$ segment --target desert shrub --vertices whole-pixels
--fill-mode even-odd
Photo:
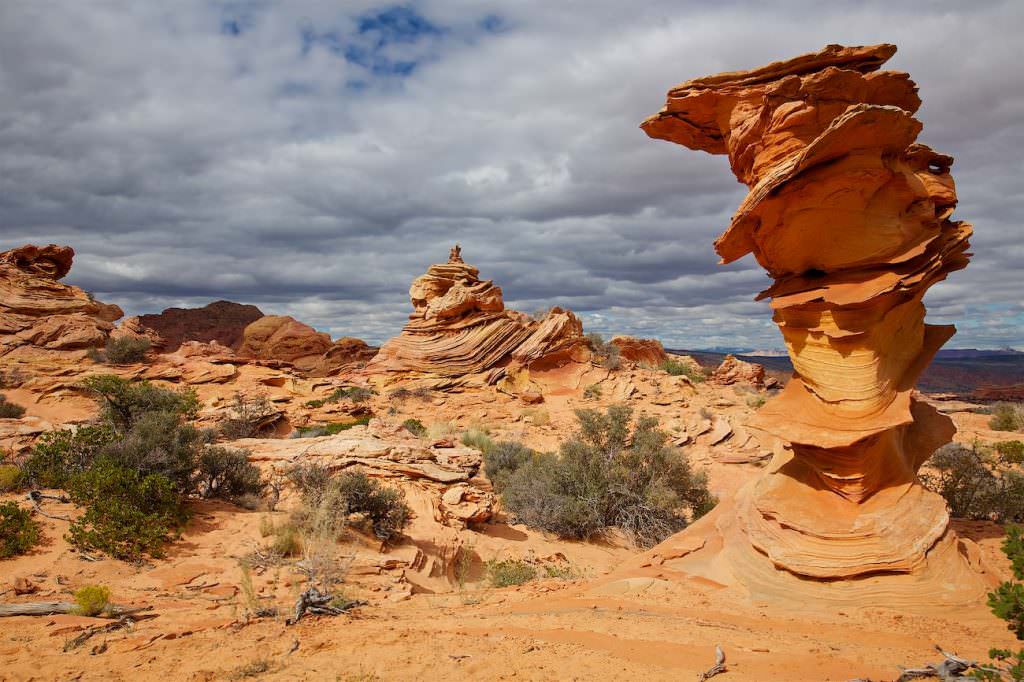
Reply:
[[[235,393],[230,416],[222,420],[218,427],[221,435],[230,440],[253,437],[258,436],[268,425],[268,420],[276,416],[279,412],[265,396],[260,395],[248,398],[239,393]]]
[[[0,492],[7,492],[19,489],[24,483],[24,476],[21,468],[12,464],[0,464]]]
[[[766,402],[766,397],[759,395],[750,395],[746,400],[747,406],[756,409],[763,407]]]
[[[488,580],[493,587],[498,588],[520,585],[537,578],[537,570],[533,565],[524,561],[511,559],[501,561],[493,560],[486,562],[486,571]]]
[[[107,586],[95,585],[88,585],[80,588],[73,593],[76,606],[73,612],[77,615],[90,617],[99,615],[105,612],[110,606],[110,597],[111,591]]]
[[[661,364],[660,369],[673,376],[684,376],[694,383],[700,383],[706,381],[706,376],[700,369],[695,367],[689,363],[679,361],[669,358]]]
[[[130,364],[144,362],[151,345],[150,341],[146,338],[126,336],[108,339],[104,349],[104,355],[107,362],[113,364]]]
[[[285,475],[300,493],[306,502],[315,505],[319,504],[331,479],[330,471],[326,468],[316,464],[309,464],[305,463],[294,465]]]
[[[534,457],[535,451],[518,442],[512,441],[500,441],[493,444],[484,454],[484,473],[491,482],[497,492],[501,492],[510,476]]]
[[[190,389],[175,391],[156,386],[147,381],[133,382],[114,375],[96,375],[86,378],[81,385],[101,402],[101,418],[108,423],[117,431],[122,432],[130,430],[142,415],[157,412],[169,413],[186,418],[194,417],[199,407],[199,402],[196,393]]]
[[[1008,629],[1014,633],[1018,640],[1024,640],[1024,584],[1018,581],[1024,580],[1024,534],[1020,526],[1007,527],[1007,535],[1002,546],[1003,551],[1010,560],[1015,580],[1004,581],[988,594],[988,605],[994,615],[1006,621]],[[1024,680],[1024,648],[1015,652],[1009,649],[991,648],[989,652],[991,663],[975,667],[970,674],[971,679],[986,680],[990,682],[1000,682],[1006,680],[1017,682]]]
[[[420,420],[413,418],[404,420],[403,425],[404,428],[417,437],[422,437],[427,434],[427,429]]]
[[[165,412],[153,412],[139,416],[131,430],[102,449],[99,457],[113,464],[133,470],[142,476],[159,475],[167,479],[179,494],[188,495],[195,491],[195,472],[200,454],[205,444],[205,435],[190,424],[183,424],[176,414]]]
[[[198,489],[202,497],[234,500],[246,495],[259,495],[265,486],[260,469],[248,460],[248,451],[230,449],[218,446],[211,446],[204,449],[199,457],[197,479]]]
[[[303,552],[303,544],[300,530],[295,525],[288,523],[274,528],[272,532],[273,539],[269,547],[272,553],[280,557],[294,557],[301,556]]]
[[[89,468],[102,450],[113,442],[115,437],[113,431],[105,425],[80,427],[74,430],[68,429],[47,432],[40,436],[22,467],[25,479],[35,486],[58,488],[63,487],[69,477],[82,472]]]
[[[2,502],[0,506],[0,559],[7,558],[23,554],[28,551],[39,542],[40,536],[39,526],[31,517],[30,512],[21,508],[13,502]]]
[[[951,443],[939,448],[927,463],[934,472],[921,474],[921,483],[946,499],[951,515],[959,518],[991,520],[1001,522],[1024,522],[1024,474],[1007,467],[988,464],[977,450]]]
[[[1017,440],[1011,441],[1004,441],[996,443],[994,446],[995,451],[999,454],[1002,461],[1008,464],[1024,464],[1024,442]]]
[[[523,410],[522,415],[524,419],[529,419],[529,422],[537,426],[543,426],[550,423],[550,413],[546,410],[542,408],[534,408],[536,407]]]
[[[586,387],[583,392],[583,398],[587,400],[597,400],[601,398],[602,394],[602,387],[596,383],[595,384],[591,384]]]
[[[115,558],[137,561],[147,554],[156,557],[162,556],[162,547],[187,517],[182,497],[170,480],[159,474],[146,475],[102,458],[86,471],[71,477],[67,486],[72,501],[85,508],[84,514],[71,524],[67,538],[71,544],[84,551],[95,550],[104,552]]]
[[[0,394],[0,418],[8,418],[17,419],[23,417],[26,411],[25,408],[16,404],[8,402],[5,395]]]
[[[431,389],[424,387],[419,387],[411,389],[404,387],[400,387],[388,393],[388,398],[394,402],[404,402],[405,400],[414,399],[425,401],[430,399],[432,395]]]
[[[615,370],[619,369],[621,365],[620,351],[618,346],[604,341],[603,337],[597,333],[588,333],[585,338],[599,364],[606,369]]]
[[[404,495],[401,490],[384,486],[360,472],[344,472],[332,480],[331,487],[336,494],[336,502],[345,515],[361,515],[377,537],[383,540],[388,540],[400,533],[408,522],[412,510],[404,503]]]
[[[477,426],[470,428],[463,433],[461,437],[461,442],[468,447],[474,448],[484,453],[493,446],[493,442],[490,437],[488,431],[484,428]]]
[[[620,527],[640,546],[651,546],[677,531],[712,508],[715,502],[707,487],[704,475],[693,472],[683,454],[668,445],[668,434],[658,429],[656,419],[642,416],[633,423],[631,407],[618,404],[603,413],[592,410],[576,410],[581,429],[576,435],[561,444],[559,454],[541,453],[524,462],[505,480],[502,498],[506,507],[523,523],[570,538],[589,538],[611,527]]]
[[[1010,403],[1002,402],[992,405],[989,426],[992,430],[1003,431],[1019,431],[1024,430],[1024,411],[1020,406]]]

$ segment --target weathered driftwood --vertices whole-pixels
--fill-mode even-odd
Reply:
[[[719,645],[716,645],[716,660],[715,665],[702,673],[699,678],[699,682],[703,682],[719,674],[726,672],[727,669],[725,664],[726,660],[725,653]]]
[[[979,668],[977,663],[943,651],[940,647],[936,646],[936,650],[944,657],[943,662],[936,664],[929,664],[920,668],[903,669],[897,682],[909,682],[916,679],[937,678],[945,682],[955,682],[961,680],[974,679],[962,675],[970,670]]]
[[[336,606],[331,603],[336,600],[332,594],[320,592],[316,587],[310,587],[300,595],[295,606],[295,614],[293,618],[286,620],[287,625],[295,624],[307,613],[318,615],[338,615],[358,606],[366,605],[366,601],[356,600],[348,601]]]
[[[70,501],[66,496],[56,496],[43,493],[38,490],[33,490],[28,493],[27,498],[32,502],[35,513],[50,519],[71,521],[71,518],[65,515],[60,515],[50,514],[44,511],[41,506],[40,500],[45,499],[52,499],[66,503]]]
[[[77,603],[71,602],[54,601],[56,602],[38,602],[7,604],[0,604],[0,617],[19,616],[43,616],[63,614],[73,614],[78,608]],[[153,606],[145,606],[135,607],[116,605],[110,605],[96,617],[108,618],[119,618],[152,610]]]
[[[137,620],[141,620],[147,618],[155,617],[155,614],[143,614],[133,618],[129,616],[123,616],[116,621],[106,624],[89,628],[67,642],[64,647],[64,652],[71,651],[79,647],[95,635],[103,633],[109,633],[121,629],[131,629]]]

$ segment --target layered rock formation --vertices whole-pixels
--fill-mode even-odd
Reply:
[[[28,245],[0,253],[0,355],[6,355],[18,349],[74,350],[101,346],[114,328],[112,323],[124,315],[119,307],[98,302],[83,290],[60,282],[70,271],[74,255],[73,248],[51,244],[44,247]]]
[[[751,253],[775,281],[759,298],[768,297],[795,369],[792,381],[757,414],[752,425],[787,442],[766,475],[738,496],[735,508],[721,506],[715,522],[743,582],[770,581],[774,568],[796,576],[835,580],[883,574],[912,574],[904,589],[934,590],[934,600],[964,598],[970,572],[961,569],[965,549],[956,550],[944,501],[918,484],[916,469],[956,431],[950,420],[911,395],[916,378],[955,329],[925,324],[922,297],[930,286],[966,265],[970,225],[950,219],[956,204],[951,158],[915,141],[923,125],[911,115],[920,105],[916,86],[905,73],[878,70],[895,53],[895,46],[833,47],[757,69],[694,79],[670,90],[665,108],[641,124],[648,135],[714,154],[727,154],[735,176],[751,190],[715,247],[725,264]]]
[[[661,342],[655,339],[643,339],[627,336],[616,336],[608,343],[618,348],[620,357],[633,362],[646,364],[654,366],[658,366],[668,360],[668,356]]]
[[[185,341],[216,342],[228,348],[237,349],[243,341],[243,333],[247,326],[265,316],[258,307],[220,300],[199,308],[168,308],[158,314],[146,314],[124,320],[121,326],[130,332],[149,337],[155,347],[166,353],[174,353]]]
[[[451,251],[448,263],[430,266],[426,274],[416,279],[410,289],[410,298],[414,309],[401,334],[385,343],[366,369],[367,373],[382,375],[410,375],[438,379],[438,385],[454,383],[456,379],[486,373],[484,380],[491,384],[503,382],[521,387],[528,383],[524,370],[537,365],[552,366],[586,354],[581,322],[573,313],[554,307],[538,322],[524,314],[505,308],[501,289],[489,280],[480,280],[478,269],[463,262],[458,246]]]
[[[731,385],[746,385],[761,388],[766,386],[765,369],[762,365],[741,360],[730,354],[723,361],[709,377],[709,381],[714,384],[726,386]]]
[[[278,360],[291,363],[301,369],[311,370],[318,365],[323,357],[333,346],[330,336],[288,316],[264,316],[246,326],[243,332],[242,340],[237,349],[239,356],[267,360]]]

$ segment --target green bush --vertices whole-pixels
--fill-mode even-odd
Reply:
[[[234,450],[217,446],[211,446],[204,449],[199,457],[197,479],[199,492],[203,497],[235,500],[246,495],[259,495],[265,487],[259,468],[248,461],[248,450]]]
[[[996,443],[994,447],[1003,462],[1009,464],[1024,464],[1024,442],[1016,440],[1004,441]]]
[[[100,615],[107,611],[110,605],[110,597],[111,591],[107,586],[87,585],[73,592],[76,605],[74,612],[77,615],[92,617]]]
[[[589,410],[576,410],[581,429],[575,436],[561,444],[559,454],[542,453],[531,457],[508,475],[501,495],[505,505],[522,523],[571,538],[587,539],[611,527],[618,527],[628,534],[637,545],[648,547],[668,537],[711,509],[716,501],[707,489],[705,475],[694,473],[682,453],[668,445],[668,435],[657,428],[657,419],[641,417],[633,424],[631,407],[619,405],[608,408],[606,413]]]
[[[360,472],[344,472],[334,479],[331,486],[336,494],[336,502],[344,515],[360,515],[379,539],[388,540],[399,534],[408,522],[412,510],[404,503],[404,495],[400,489],[383,486],[377,481]]]
[[[7,558],[23,554],[28,551],[39,542],[40,536],[39,526],[31,517],[30,512],[22,509],[16,504],[12,502],[2,502],[0,506],[0,559]]]
[[[371,415],[364,415],[348,422],[334,422],[296,429],[290,436],[294,438],[311,438],[337,434],[350,429],[356,426],[364,426],[368,424],[371,418]]]
[[[68,429],[44,433],[36,442],[30,454],[22,466],[24,477],[33,485],[39,487],[63,488],[69,477],[87,470],[93,463],[101,451],[115,440],[114,432],[107,425],[85,426],[72,430]]]
[[[666,360],[661,364],[660,369],[673,376],[684,376],[694,383],[703,383],[706,379],[704,373],[698,368],[694,367],[689,363],[674,360],[670,358]]]
[[[315,506],[319,504],[322,499],[331,479],[330,471],[325,467],[315,464],[304,463],[295,465],[285,475],[300,493],[305,501]]]
[[[586,400],[599,400],[602,396],[602,387],[596,383],[595,384],[591,384],[586,387],[583,392],[583,398]]]
[[[0,492],[7,492],[16,490],[22,487],[24,483],[24,476],[21,468],[15,465],[9,464],[0,464]]]
[[[1010,403],[1003,402],[994,404],[991,410],[991,417],[989,422],[989,426],[992,430],[1003,431],[1019,431],[1024,430],[1024,411],[1020,406]]]
[[[417,419],[411,418],[406,420],[402,423],[404,428],[414,435],[421,438],[427,434],[427,429],[421,421]]]
[[[23,417],[26,411],[25,408],[13,403],[7,402],[6,397],[0,393],[0,418],[6,418],[17,419]]]
[[[96,375],[86,378],[82,383],[83,387],[101,402],[101,418],[108,423],[117,431],[122,432],[130,430],[138,419],[143,415],[155,412],[164,412],[174,414],[184,418],[193,418],[198,410],[199,404],[198,398],[194,391],[188,389],[178,392],[156,386],[146,381],[133,382],[114,375]]]
[[[1005,581],[988,594],[988,604],[993,614],[1007,622],[1007,628],[1015,634],[1018,640],[1024,639],[1024,586],[1019,581],[1024,579],[1024,533],[1019,526],[1007,527],[1007,536],[1002,546],[1003,551],[1010,560],[1014,576],[1016,581]],[[1018,682],[1024,679],[1024,649],[1014,652],[1008,649],[992,648],[989,652],[992,663],[977,667],[971,671],[971,678],[996,682],[1007,680]]]
[[[1003,523],[1024,521],[1024,474],[1009,467],[988,464],[978,451],[952,443],[939,448],[927,463],[934,473],[923,473],[920,478],[926,487],[942,496],[948,504],[951,515],[958,518],[991,520]]]
[[[128,364],[145,362],[147,352],[150,350],[151,344],[147,338],[123,336],[125,337],[109,338],[104,349],[104,354],[106,361],[112,364]]]
[[[501,492],[504,488],[509,477],[516,471],[532,459],[536,455],[535,451],[518,442],[512,441],[500,441],[493,444],[491,448],[484,453],[484,473],[491,482],[496,492]]]
[[[107,459],[112,463],[138,472],[141,476],[158,475],[165,477],[180,495],[189,495],[195,491],[195,474],[200,454],[205,444],[205,435],[190,424],[182,423],[176,414],[165,412],[153,412],[138,416],[132,429],[102,449],[99,459]]]
[[[101,459],[86,471],[71,477],[68,483],[68,491],[73,502],[85,508],[84,514],[71,524],[67,538],[70,543],[84,551],[98,550],[118,559],[137,561],[147,554],[154,557],[162,556],[162,546],[171,539],[174,532],[187,518],[182,497],[170,480],[159,474],[143,475],[138,471]]]
[[[537,569],[532,565],[522,560],[505,560],[501,561],[491,560],[486,563],[487,578],[491,585],[496,588],[520,585],[535,579],[537,575]]]

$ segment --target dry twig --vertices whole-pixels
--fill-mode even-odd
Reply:
[[[698,682],[703,682],[717,675],[727,671],[725,653],[719,645],[716,645],[716,664],[702,673],[699,678]]]

